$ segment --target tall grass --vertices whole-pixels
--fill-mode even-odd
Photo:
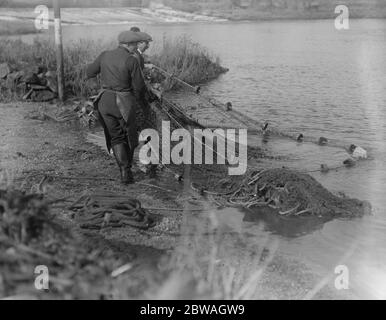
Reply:
[[[163,46],[161,50],[155,56],[151,57],[151,61],[184,80],[191,83],[201,83],[214,78],[226,70],[220,66],[218,59],[214,58],[208,53],[206,49],[193,42],[187,36],[183,36],[176,39],[164,39]],[[98,42],[86,40],[82,40],[69,45],[64,48],[64,57],[66,92],[68,96],[87,97],[97,92],[98,88],[98,82],[91,80],[86,81],[84,75],[85,67],[95,59],[102,51],[115,48],[117,43],[103,44]],[[21,70],[33,66],[43,66],[49,70],[56,70],[56,56],[54,44],[47,40],[36,40],[31,44],[16,40],[5,39],[0,41],[0,63],[6,62],[12,66],[14,70]],[[4,97],[4,91],[0,99]]]
[[[194,216],[188,209],[184,214],[181,230],[181,236],[174,249],[169,260],[158,266],[165,274],[164,281],[160,285],[148,289],[145,293],[145,298],[156,299],[174,299],[229,300],[242,300],[259,299],[262,295],[260,286],[263,275],[274,258],[277,248],[277,242],[271,241],[268,236],[264,238],[257,244],[237,229],[237,219],[232,218],[236,212],[226,209],[221,212],[210,209],[210,205],[207,206],[208,211],[201,215]],[[229,222],[223,219],[219,220],[220,215],[229,215]]]
[[[97,56],[100,53],[107,48],[99,43],[92,41],[82,40],[74,43],[69,46],[64,48],[64,64],[65,82],[66,86],[65,90],[68,96],[86,97],[95,93],[98,89],[97,83],[91,81],[86,81],[84,75],[84,70],[88,63],[91,63]],[[34,66],[40,66],[44,67],[48,70],[56,70],[56,51],[53,43],[47,40],[35,40],[31,45],[20,40],[0,40],[0,63],[6,62],[11,65],[13,70],[24,70]],[[4,99],[4,91],[0,97]]]
[[[222,73],[226,72],[228,70],[221,66],[219,58],[211,55],[206,48],[203,47],[199,44],[192,41],[189,36],[185,35],[180,36],[180,37],[172,39],[164,37],[162,47],[158,54],[152,56],[151,61],[158,66],[164,69],[175,76],[191,84],[198,84],[208,81],[217,77]]]

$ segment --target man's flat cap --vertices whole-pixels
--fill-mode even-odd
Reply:
[[[147,42],[153,41],[151,36],[148,34],[144,32],[137,32],[135,33],[139,34],[142,39],[141,41],[149,41]]]
[[[122,31],[118,36],[118,42],[121,43],[133,43],[143,41],[145,41],[141,39],[144,37],[140,35],[140,32],[126,31]]]

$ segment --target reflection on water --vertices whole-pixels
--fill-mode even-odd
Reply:
[[[386,199],[385,195],[386,175],[386,71],[386,20],[352,20],[348,31],[336,31],[332,20],[317,21],[280,21],[253,23],[235,23],[172,25],[148,25],[140,27],[152,34],[154,41],[152,50],[156,50],[164,35],[173,36],[186,33],[218,55],[230,71],[214,81],[202,87],[202,92],[224,101],[232,101],[233,107],[262,122],[268,121],[270,126],[290,135],[303,134],[314,139],[324,136],[331,142],[328,146],[322,147],[308,143],[299,144],[289,139],[269,136],[253,138],[249,141],[273,153],[287,156],[283,163],[267,161],[266,165],[276,166],[284,165],[302,170],[314,171],[324,164],[334,167],[348,157],[345,149],[352,143],[362,146],[369,151],[370,160],[361,162],[351,169],[344,168],[326,173],[312,172],[313,176],[327,188],[335,192],[342,191],[350,196],[371,201],[375,215],[360,219],[323,221],[296,219],[285,220],[267,212],[252,210],[244,213],[234,212],[234,216],[245,229],[256,233],[267,232],[279,235],[281,252],[298,257],[324,274],[332,275],[337,264],[344,264],[349,267],[351,276],[350,288],[361,297],[385,298],[386,286]],[[64,27],[64,44],[82,38],[112,42],[119,31],[128,28],[125,26],[93,26],[89,27]],[[265,232],[252,226],[264,224]]]
[[[253,222],[258,224],[262,224],[265,230],[284,237],[293,238],[308,234],[323,228],[324,223],[331,219],[321,218],[313,216],[309,217],[284,217],[277,214],[274,209],[267,207],[258,207],[245,210],[243,221],[248,222]]]

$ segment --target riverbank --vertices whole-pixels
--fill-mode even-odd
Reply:
[[[76,278],[83,290],[76,291],[72,283],[56,277],[49,292],[42,293],[32,289],[26,290],[26,283],[33,283],[34,279],[27,279],[9,291],[0,291],[5,296],[23,296],[27,298],[117,298],[153,298],[174,299],[183,297],[187,299],[199,298],[203,299],[235,297],[259,299],[346,299],[353,298],[352,294],[334,289],[334,279],[327,280],[325,285],[319,286],[323,276],[300,261],[277,252],[276,241],[268,237],[253,241],[253,236],[241,233],[241,227],[232,223],[232,215],[236,214],[234,209],[213,210],[209,201],[189,188],[188,181],[179,182],[167,171],[161,171],[156,180],[148,178],[135,165],[134,173],[138,183],[132,186],[123,186],[115,181],[119,174],[113,158],[97,147],[86,142],[85,131],[80,129],[75,122],[59,124],[40,116],[40,110],[56,110],[58,106],[27,103],[0,104],[2,116],[0,122],[1,150],[0,154],[1,172],[1,188],[12,186],[27,191],[39,185],[48,199],[68,197],[69,205],[82,194],[107,191],[136,198],[158,218],[157,226],[147,231],[130,227],[114,228],[93,231],[81,230],[76,214],[65,206],[54,208],[54,212],[64,228],[75,234],[76,241],[67,243],[65,248],[80,245],[90,251],[97,250],[110,253],[106,256],[99,251],[99,257],[87,262],[87,273]],[[121,265],[126,265],[127,270],[117,277],[110,276]],[[224,279],[228,279],[232,289],[223,291],[221,286]],[[201,171],[191,167],[191,176],[198,177]],[[51,177],[42,184],[42,179],[46,174]],[[209,279],[207,273],[212,267],[213,272]],[[65,266],[60,275],[67,275]],[[60,179],[69,175],[74,179]],[[205,209],[201,212],[196,211],[198,207]],[[202,170],[201,175],[208,176]]]

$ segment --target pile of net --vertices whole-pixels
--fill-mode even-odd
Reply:
[[[330,192],[312,177],[307,174],[283,168],[284,169],[270,169],[250,172],[240,181],[236,181],[232,178],[226,178],[218,181],[216,192],[203,189],[201,191],[212,196],[216,202],[225,205],[241,206],[249,208],[259,206],[268,206],[274,209],[276,213],[285,216],[291,216],[312,215],[322,217],[356,217],[371,213],[371,206],[368,202],[337,195]],[[200,189],[196,185],[195,189]]]
[[[129,226],[141,229],[147,229],[153,227],[155,224],[155,218],[146,210],[141,207],[141,203],[136,199],[132,199],[124,195],[121,195],[106,191],[102,191],[89,195],[83,195],[70,206],[71,210],[76,211],[76,219],[82,229],[99,229],[107,227],[120,227]]]

